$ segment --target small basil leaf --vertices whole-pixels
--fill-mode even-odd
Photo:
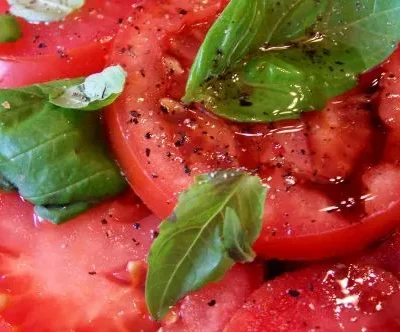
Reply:
[[[400,1],[381,1],[367,0],[362,2],[354,0],[328,0],[320,2],[313,1],[315,5],[307,8],[308,0],[288,1],[279,1],[282,11],[277,10],[264,12],[264,19],[271,23],[264,44],[260,44],[260,49],[247,54],[216,77],[210,77],[199,87],[195,88],[195,96],[189,101],[205,101],[206,106],[219,115],[236,121],[249,122],[261,122],[297,118],[304,111],[322,109],[327,100],[354,87],[360,74],[384,61],[392,53],[400,38]],[[276,5],[278,1],[264,1]],[[277,13],[281,14],[280,19],[275,18]],[[297,18],[297,26],[293,20]],[[232,42],[231,47],[236,47]]]
[[[28,0],[7,0],[10,6],[9,10],[13,15],[24,18],[28,21],[33,22],[46,22],[57,21],[61,20],[75,10],[78,9],[84,5],[84,0],[34,0],[36,1]]]
[[[52,95],[50,97],[50,102],[55,105],[65,108],[87,110],[97,110],[111,104],[122,93],[125,83],[127,74],[120,65],[106,68],[103,72],[92,75],[88,77],[81,83],[64,88],[60,87],[52,91]]]
[[[35,214],[43,219],[50,221],[55,224],[59,225],[77,216],[85,211],[96,203],[84,202],[77,202],[79,203],[74,203],[64,206],[43,206],[37,205],[34,209]]]
[[[125,186],[125,182],[116,164],[109,155],[104,142],[98,114],[93,112],[78,112],[74,110],[59,107],[49,102],[49,92],[60,86],[68,86],[68,80],[36,85],[23,88],[0,90],[0,172],[8,182],[17,188],[21,196],[36,205],[49,207],[66,206],[71,211],[71,203],[75,208],[118,194]],[[71,80],[70,84],[76,84],[77,80]],[[55,221],[63,219],[58,217]]]
[[[159,319],[167,313],[170,307],[189,292],[196,290],[210,282],[219,280],[235,262],[229,255],[230,254],[241,261],[252,261],[251,246],[259,234],[260,230],[266,191],[259,178],[245,173],[233,171],[220,171],[215,173],[198,176],[189,190],[181,195],[177,206],[172,217],[164,221],[161,226],[160,234],[152,245],[148,259],[149,266],[146,283],[146,301],[150,312],[154,318]]]
[[[15,18],[14,16],[8,15],[2,14],[4,15],[0,15],[0,43],[8,42],[12,42],[16,41],[22,36],[22,32],[20,26],[18,22]]]

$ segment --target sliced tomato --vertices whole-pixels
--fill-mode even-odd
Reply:
[[[262,284],[263,278],[263,270],[261,264],[255,264],[237,265],[223,278],[223,282],[208,285],[196,293],[186,296],[176,308],[163,320],[163,331],[174,332],[186,331],[191,332],[200,332],[204,331],[211,332],[217,332],[222,331],[224,327],[237,309],[241,307],[252,292]]]
[[[73,13],[63,20],[58,22],[33,24],[19,18],[19,22],[22,28],[23,36],[16,42],[0,44],[0,87],[13,87],[68,77],[84,76],[99,71],[104,67],[110,44],[116,32],[125,19],[131,14],[134,0],[87,0],[82,8]],[[6,12],[9,8],[6,0],[0,0],[0,13]]]
[[[272,186],[266,201],[263,231],[255,246],[257,253],[268,258],[295,259],[318,259],[360,251],[367,245],[390,232],[397,224],[400,211],[400,198],[397,203],[382,197],[380,210],[365,209],[365,201],[369,196],[369,187],[362,181],[362,175],[379,162],[386,137],[381,127],[377,124],[378,112],[371,101],[372,93],[364,81],[378,79],[381,70],[369,73],[359,88],[330,102],[325,111],[307,114],[297,121],[257,125],[232,123],[214,116],[198,105],[187,106],[179,102],[184,90],[188,73],[197,49],[201,43],[208,28],[226,1],[189,1],[172,0],[166,3],[162,1],[143,1],[143,12],[137,14],[134,24],[127,24],[119,31],[110,63],[122,64],[128,72],[128,85],[122,97],[110,107],[105,116],[111,142],[117,157],[131,185],[153,212],[163,219],[170,214],[180,193],[191,184],[195,175],[223,168],[246,168],[256,172]]]
[[[40,221],[34,216],[32,206],[22,202],[15,194],[0,194],[0,227],[1,239],[0,262],[0,293],[1,303],[0,316],[9,324],[21,331],[133,331],[132,326],[148,331],[156,330],[158,325],[149,318],[144,301],[145,257],[159,221],[156,217],[143,217],[149,213],[134,195],[104,203],[72,221],[59,226]]]
[[[355,264],[336,264],[332,265],[317,266],[284,275],[265,284],[252,295],[244,306],[237,312],[224,330],[226,332],[260,332],[289,331],[293,332],[304,331],[325,331],[329,332],[342,331],[354,332],[363,331],[400,331],[400,313],[398,305],[400,298],[400,282],[394,275],[374,266]]]

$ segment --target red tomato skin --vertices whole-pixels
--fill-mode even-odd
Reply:
[[[375,332],[381,331],[394,332],[399,330],[400,326],[398,305],[400,298],[400,282],[394,275],[374,266],[363,265],[357,264],[337,264],[316,266],[286,274],[264,284],[259,290],[255,291],[242,308],[237,311],[229,324],[225,327],[224,332],[264,332],[287,331],[295,332],[320,330],[329,332],[333,332],[341,330],[351,332],[362,331],[362,328]]]

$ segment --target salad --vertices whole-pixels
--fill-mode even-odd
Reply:
[[[247,332],[300,331],[400,331],[400,235],[397,231],[400,215],[400,22],[400,1],[392,0],[54,0],[44,1],[0,0],[0,332],[129,331]]]

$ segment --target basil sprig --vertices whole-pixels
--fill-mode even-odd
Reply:
[[[254,0],[250,1],[232,0],[210,30],[197,56],[191,71],[184,98],[185,102],[204,101],[210,110],[221,116],[237,121],[246,122],[262,122],[298,118],[301,112],[322,109],[327,100],[342,93],[355,86],[359,75],[384,61],[393,51],[400,39],[400,1],[370,0],[359,1],[355,0]]]
[[[0,17],[0,43],[8,42],[12,42],[16,41],[22,36],[22,32],[20,26],[18,22],[13,15],[1,14]]]
[[[9,10],[13,15],[21,17],[31,22],[46,22],[57,21],[61,20],[74,11],[78,9],[84,5],[85,1],[83,0],[34,0],[36,1],[28,0],[7,0],[10,6]]]
[[[63,222],[82,212],[104,198],[118,194],[125,186],[125,182],[117,166],[107,152],[102,133],[98,113],[84,111],[101,108],[111,103],[121,92],[125,82],[125,74],[120,66],[108,68],[102,73],[83,79],[63,80],[16,89],[0,89],[0,173],[4,183],[17,189],[22,197],[34,204],[38,215],[55,223]],[[76,101],[68,102],[66,96],[78,89],[85,97],[85,102],[81,103],[82,110],[60,107],[64,105],[77,105]],[[93,76],[99,84],[94,85]],[[72,95],[79,100],[78,96]]]
[[[219,171],[214,173],[198,176],[189,190],[181,195],[177,206],[172,216],[162,223],[160,233],[151,248],[148,259],[149,268],[146,283],[146,301],[150,312],[155,319],[160,319],[167,313],[170,307],[189,292],[196,290],[210,282],[219,281],[235,262],[249,262],[256,258],[251,246],[260,234],[266,190],[258,177],[237,171]]]

